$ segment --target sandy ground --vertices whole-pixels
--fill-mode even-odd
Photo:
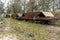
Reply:
[[[16,35],[9,34],[11,35],[0,35],[0,40],[17,40],[17,39]]]
[[[49,36],[51,37],[47,37],[46,40],[60,40],[60,36],[59,38],[60,32],[60,26],[53,25],[55,26],[51,25],[46,25],[47,28],[49,32],[47,36],[51,35]]]

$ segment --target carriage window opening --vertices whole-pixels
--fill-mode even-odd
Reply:
[[[45,17],[42,13],[38,15],[38,18],[43,17]]]
[[[24,14],[21,16],[26,16]]]

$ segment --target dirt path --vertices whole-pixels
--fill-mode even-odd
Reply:
[[[47,28],[49,32],[47,36],[46,40],[60,40],[60,35],[59,37],[60,33],[60,26],[54,25],[45,25]]]
[[[60,27],[58,26],[49,26],[48,29],[53,32],[58,33],[60,32]]]
[[[17,39],[16,35],[8,34],[10,35],[5,34],[7,35],[0,35],[0,40],[17,40]]]

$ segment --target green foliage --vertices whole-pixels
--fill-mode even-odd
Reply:
[[[18,13],[22,12],[21,6],[18,4],[14,4],[16,3],[12,4],[12,9],[14,13]]]
[[[51,6],[49,5],[51,2],[51,0],[40,0],[39,3],[39,5],[37,6],[42,7],[40,9],[44,11],[49,11],[51,9],[49,7]]]
[[[4,13],[4,9],[3,6],[4,8],[4,3],[0,1],[0,14]]]
[[[55,0],[38,0],[36,3],[36,0],[32,1],[34,2],[29,1],[27,4],[27,8],[28,6],[27,10],[32,12],[37,11],[41,11],[39,10],[46,11],[51,11],[51,7],[52,8],[54,12],[55,8],[54,9]],[[53,2],[53,3],[52,4],[52,2]],[[53,6],[52,7],[52,5],[53,5]]]
[[[21,1],[19,0],[13,0],[14,3],[11,3],[9,7],[8,5],[7,13],[21,13],[22,11],[22,6],[20,4]]]
[[[55,0],[37,0],[39,1],[35,0],[29,0],[27,3],[26,0],[21,1],[23,0],[12,0],[10,3],[12,4],[7,3],[9,4],[7,8],[8,8],[7,11],[7,13],[15,13],[28,12],[33,12],[43,10],[41,11],[55,11]],[[51,9],[52,9],[53,10],[51,10]]]
[[[60,12],[53,11],[53,13],[52,11],[53,15],[59,19],[60,19]],[[53,24],[60,25],[60,20],[53,20],[49,23]]]
[[[27,11],[28,12],[33,12],[37,10],[37,4],[34,4],[37,2],[34,0],[33,1],[31,0],[27,3],[27,8],[28,6]]]

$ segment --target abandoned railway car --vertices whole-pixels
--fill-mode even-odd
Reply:
[[[14,18],[20,20],[33,21],[48,21],[46,22],[53,20],[54,19],[54,15],[50,12],[30,12],[28,13],[16,14],[7,15],[10,16],[12,18]]]
[[[35,21],[42,21],[40,20],[45,21],[49,21],[53,19],[54,17],[54,15],[52,13],[48,12],[32,12],[28,13],[23,13],[21,17],[17,18],[20,19],[28,21],[26,20],[30,21],[32,20]]]
[[[11,18],[11,15],[13,14],[5,14],[6,19],[7,18]]]
[[[17,19],[19,17],[18,14],[14,13],[11,15],[11,18]]]

